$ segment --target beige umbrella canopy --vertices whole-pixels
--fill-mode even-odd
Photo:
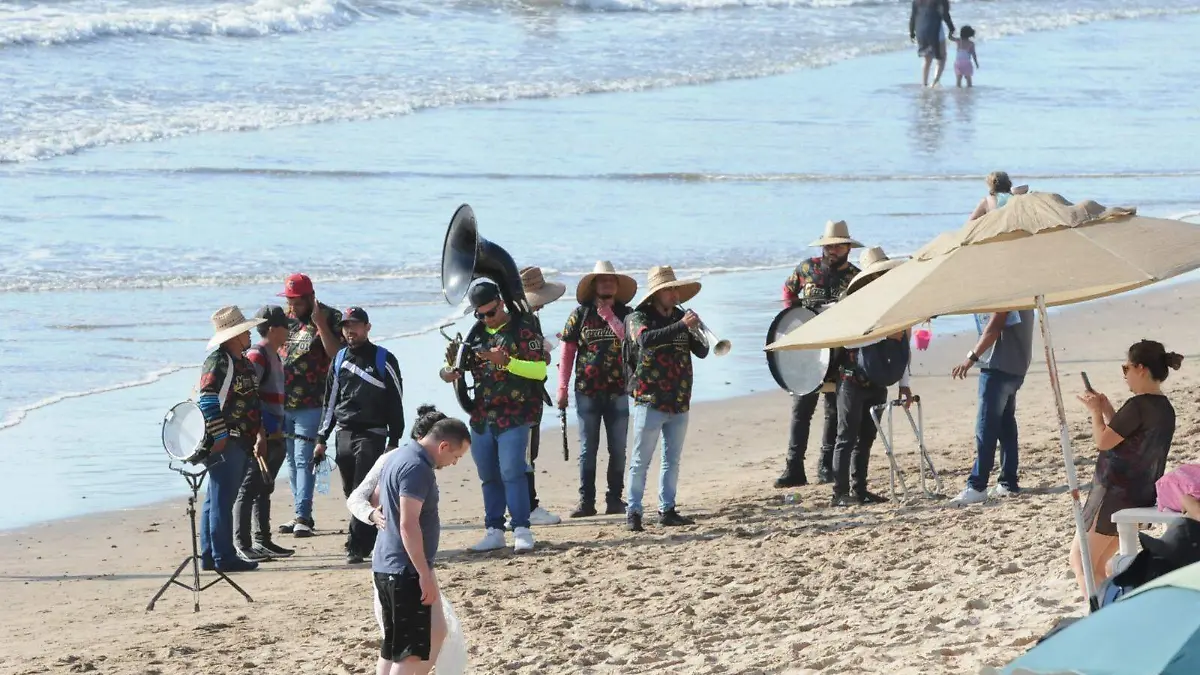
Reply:
[[[1050,307],[1121,293],[1200,267],[1200,227],[1180,221],[1136,216],[1134,208],[1105,208],[1089,200],[1074,206],[1057,194],[1033,193],[1013,196],[1006,205],[954,231],[942,234],[917,252],[912,259],[886,273],[886,282],[870,284],[767,347],[771,349],[808,349],[834,347],[884,336],[937,316],[946,315],[1035,308],[1039,294]]]
[[[910,327],[935,316],[1037,308],[1060,428],[1060,441],[1083,559],[1090,559],[1074,463],[1047,314],[1046,306],[1071,304],[1135,289],[1200,267],[1200,226],[1175,220],[1139,217],[1131,208],[1105,208],[1089,200],[1074,206],[1057,194],[1037,193],[1012,196],[1005,206],[932,241],[908,260],[770,345],[767,350],[829,348],[879,338]],[[1091,565],[1083,565],[1090,606],[1096,607]]]

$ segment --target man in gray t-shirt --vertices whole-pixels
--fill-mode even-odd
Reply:
[[[998,312],[990,315],[977,343],[963,363],[953,369],[952,377],[962,379],[976,362],[982,365],[979,381],[979,403],[976,428],[976,460],[964,490],[950,504],[958,505],[981,503],[989,497],[988,482],[994,465],[997,443],[1001,451],[999,480],[989,496],[1003,497],[1018,494],[1018,429],[1015,415],[1016,397],[1032,361],[1034,313],[1031,309],[1015,312]]]
[[[446,418],[435,423],[424,437],[404,443],[387,458],[381,472],[378,487],[378,498],[382,521],[372,557],[375,586],[381,610],[380,620],[384,633],[377,672],[389,672],[393,664],[404,662],[433,662],[445,634],[445,622],[438,599],[439,589],[432,568],[440,537],[440,522],[438,512],[439,493],[435,473],[436,469],[454,465],[470,448],[470,431],[461,420]]]

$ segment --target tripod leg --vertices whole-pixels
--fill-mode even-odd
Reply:
[[[189,506],[188,510],[191,526],[191,537],[193,552],[192,558],[194,581],[192,588],[194,595],[194,613],[200,612],[199,596],[201,590],[200,579],[200,562],[202,558],[198,549],[195,516],[196,518],[195,503],[196,497],[194,492],[193,495],[189,500]]]
[[[176,579],[188,564],[195,561],[195,557],[189,557],[182,562],[171,576],[153,597],[147,606],[146,611],[153,611],[155,603],[165,592],[170,585],[176,581]]]
[[[201,588],[201,590],[206,590],[216,585],[222,581],[226,582],[236,590],[249,602],[253,602],[252,597],[247,593],[230,578],[222,572],[218,570],[216,571],[217,577]]]

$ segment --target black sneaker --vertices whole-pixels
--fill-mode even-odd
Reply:
[[[256,570],[259,566],[257,562],[243,560],[239,558],[235,558],[234,560],[222,565],[216,567],[216,570],[225,573],[239,572]]]
[[[818,472],[818,484],[829,484],[833,482],[833,479],[830,471],[824,467],[821,467]]]
[[[854,500],[859,504],[879,504],[889,502],[888,498],[882,496],[865,490],[856,490],[854,494]]]
[[[641,532],[645,530],[642,523],[642,514],[638,513],[630,513],[627,517],[627,529],[632,532]]]
[[[569,515],[570,518],[578,518],[589,517],[597,515],[597,511],[594,505],[580,503]]]
[[[831,500],[831,507],[845,507],[850,505],[850,499],[849,495],[843,494],[837,494],[835,493]]]
[[[258,543],[255,548],[260,551],[273,558],[284,558],[292,556],[295,552],[294,550],[285,548],[277,545],[269,541]]]
[[[269,560],[270,556],[254,547],[248,547],[246,548],[238,547],[235,549],[239,558],[251,562],[259,562]]]
[[[665,512],[660,512],[659,517],[659,524],[663,526],[682,526],[693,525],[694,521],[688,518],[681,516],[675,509],[671,509]]]
[[[351,565],[355,565],[364,563],[364,558],[360,555],[356,553],[348,552],[346,555],[346,564]]]
[[[804,471],[802,470],[797,473],[786,472],[774,481],[774,488],[788,488],[799,487],[808,485],[808,480]]]
[[[605,515],[616,515],[625,513],[627,508],[627,503],[621,499],[616,501],[609,501],[606,505]]]

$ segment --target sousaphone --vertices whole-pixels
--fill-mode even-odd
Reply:
[[[463,204],[454,213],[445,236],[442,254],[441,275],[443,295],[449,304],[457,305],[462,302],[472,284],[479,279],[488,279],[497,285],[509,314],[515,319],[532,313],[522,285],[518,268],[512,258],[503,248],[479,235],[477,222],[471,206]],[[448,341],[446,368],[458,371],[461,375],[454,383],[457,400],[465,412],[470,413],[475,409],[475,382],[468,382],[477,359],[473,345],[481,344],[484,330],[482,322],[477,322],[465,338],[459,333],[452,338],[443,332]]]

